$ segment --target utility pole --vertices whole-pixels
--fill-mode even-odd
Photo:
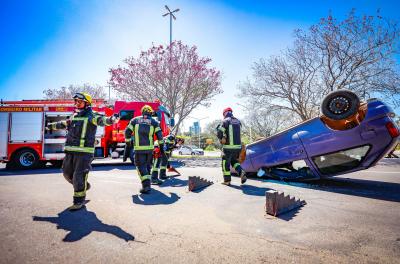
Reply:
[[[165,7],[166,8],[168,12],[163,15],[163,17],[167,16],[168,14],[170,17],[170,46],[171,48],[172,38],[172,17],[175,21],[176,19],[176,18],[174,14],[172,13],[178,12],[180,9],[179,8],[174,10],[175,11],[171,11],[169,7],[166,4]]]

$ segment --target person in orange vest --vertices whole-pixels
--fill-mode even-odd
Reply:
[[[90,188],[90,184],[87,182],[88,174],[91,169],[91,163],[94,157],[95,134],[98,126],[108,126],[119,121],[117,114],[110,117],[106,117],[92,110],[91,106],[92,102],[91,96],[86,93],[76,93],[73,97],[75,106],[75,110],[73,114],[69,119],[53,123],[49,123],[46,128],[50,130],[67,129],[67,135],[64,150],[66,154],[62,164],[63,175],[68,182],[72,184],[74,189],[73,200],[73,205],[67,208],[72,211],[81,209],[85,203],[86,191]]]

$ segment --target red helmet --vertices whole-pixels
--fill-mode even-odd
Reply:
[[[224,109],[223,112],[223,116],[225,116],[225,113],[229,111],[232,112],[232,108],[228,107]]]

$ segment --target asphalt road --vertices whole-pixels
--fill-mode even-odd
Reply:
[[[71,204],[73,188],[63,179],[59,169],[45,169],[33,171],[8,171],[0,167],[0,263],[205,263],[378,263],[398,263],[400,255],[400,159],[387,160],[368,170],[312,183],[289,183],[259,179],[251,179],[241,187],[238,178],[234,178],[232,187],[221,185],[222,176],[217,160],[201,161],[189,160],[176,163],[183,176],[170,178],[161,187],[155,187],[150,195],[137,195],[140,184],[136,173],[131,166],[116,164],[95,166],[89,177],[92,187],[87,197],[90,201],[84,210],[72,213],[64,210]],[[265,214],[265,191],[272,189],[306,200],[306,206],[276,218]],[[197,192],[187,192],[187,176],[200,176],[216,183]]]

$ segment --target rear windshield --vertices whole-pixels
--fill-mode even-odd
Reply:
[[[359,166],[361,162],[368,152],[371,146],[366,145],[364,146],[358,147],[346,150],[339,151],[334,153],[327,154],[315,157],[312,158],[315,164],[319,170],[322,174],[334,174],[351,170]]]
[[[120,120],[131,120],[134,116],[134,111],[132,110],[122,110],[124,111],[120,111]]]

